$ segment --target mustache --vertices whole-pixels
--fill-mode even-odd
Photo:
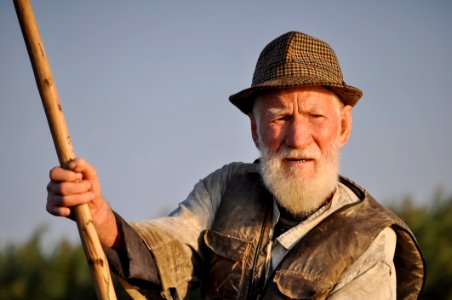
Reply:
[[[292,149],[285,146],[280,147],[277,152],[273,153],[267,148],[265,147],[262,152],[263,157],[268,158],[292,159],[320,159],[321,155],[321,151],[317,148],[297,149]]]

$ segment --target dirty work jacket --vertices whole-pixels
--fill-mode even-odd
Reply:
[[[191,283],[202,282],[204,297],[215,299],[255,299],[260,296],[266,299],[324,299],[334,287],[341,275],[369,246],[377,235],[385,228],[392,227],[397,234],[397,248],[395,259],[398,298],[415,299],[423,287],[423,260],[414,238],[404,223],[394,215],[382,207],[363,190],[344,178],[340,180],[362,199],[354,204],[346,206],[329,216],[300,241],[286,256],[278,266],[265,285],[262,279],[264,271],[265,249],[271,224],[272,197],[262,184],[258,173],[251,168],[241,168],[242,172],[231,173],[226,184],[221,191],[221,202],[212,204],[217,205],[215,217],[198,238],[198,245],[187,246],[184,242],[174,238],[169,227],[159,228],[158,222],[147,222],[133,225],[148,246],[155,260],[161,285],[161,296],[168,299],[184,297]],[[190,211],[189,202],[179,208],[178,217],[184,216],[184,210]],[[198,224],[193,224],[194,233]],[[184,233],[191,232],[184,227]]]

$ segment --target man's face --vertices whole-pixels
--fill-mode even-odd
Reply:
[[[253,111],[250,115],[253,139],[256,145],[262,154],[262,174],[269,188],[284,206],[296,205],[294,208],[286,207],[294,213],[299,214],[308,213],[333,192],[336,184],[339,165],[339,151],[347,142],[351,128],[351,107],[342,105],[335,94],[323,87],[303,87],[263,93],[257,97]]]

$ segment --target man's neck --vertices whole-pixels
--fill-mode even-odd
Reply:
[[[322,202],[318,208],[310,212],[301,214],[300,215],[296,215],[290,212],[286,209],[277,203],[276,202],[279,212],[279,218],[277,223],[274,229],[274,233],[273,237],[275,238],[279,236],[306,219],[314,213],[322,208],[330,205],[333,198],[335,191],[330,196],[326,198],[324,202]]]

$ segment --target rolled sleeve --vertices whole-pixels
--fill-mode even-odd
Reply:
[[[116,220],[119,232],[122,237],[121,241],[116,250],[115,249],[104,247],[104,250],[113,272],[123,278],[136,284],[142,285],[147,282],[153,285],[159,285],[160,283],[157,273],[155,263],[152,255],[141,238],[133,228],[119,215],[115,213]]]

